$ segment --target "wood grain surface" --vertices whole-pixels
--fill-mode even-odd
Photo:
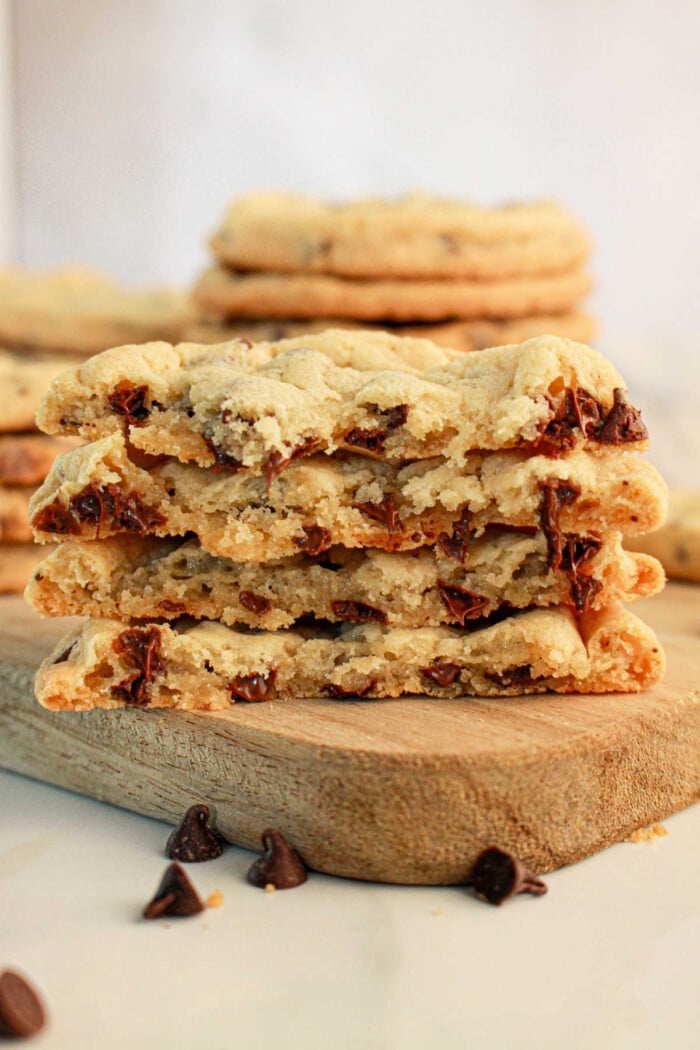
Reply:
[[[173,823],[190,803],[201,800],[216,806],[219,829],[231,842],[258,849],[261,830],[270,825],[282,829],[314,869],[338,875],[395,883],[452,883],[464,881],[479,850],[494,843],[510,848],[540,873],[574,862],[623,838],[635,829],[665,817],[700,798],[700,588],[675,583],[658,596],[635,606],[660,633],[670,663],[666,679],[647,694],[625,695],[442,700],[419,698],[378,701],[313,699],[237,705],[222,714],[132,710],[49,714],[32,697],[34,668],[66,629],[69,621],[42,621],[17,598],[0,599],[0,766]]]

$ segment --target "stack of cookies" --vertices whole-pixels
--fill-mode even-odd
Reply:
[[[76,366],[85,356],[125,342],[178,338],[188,318],[186,298],[168,290],[132,291],[120,287],[100,275],[81,270],[63,270],[45,273],[16,269],[4,269],[0,271],[0,367],[0,592],[22,591],[41,553],[33,545],[28,519],[28,502],[37,485],[45,479],[57,454],[75,441],[51,438],[36,433],[35,413],[52,380],[67,367]]]
[[[578,308],[591,286],[585,265],[590,245],[584,228],[558,204],[545,202],[488,208],[414,195],[398,201],[368,200],[337,206],[302,196],[266,193],[247,196],[234,202],[211,243],[216,265],[201,276],[194,290],[194,301],[202,317],[187,333],[193,341],[218,342],[231,338],[274,340],[337,327],[390,329],[399,335],[429,338],[437,344],[465,351],[518,342],[539,334],[551,333],[587,342],[594,333],[593,319]]]
[[[38,421],[47,434],[85,437],[89,442],[62,455],[32,502],[31,521],[39,542],[61,542],[36,571],[26,594],[35,608],[48,616],[88,614],[91,618],[62,642],[39,670],[36,688],[41,703],[54,709],[131,706],[212,710],[279,697],[392,697],[410,693],[438,696],[640,690],[663,674],[664,656],[652,631],[619,603],[660,590],[664,572],[651,556],[624,552],[622,537],[655,529],[665,514],[666,487],[655,469],[638,455],[648,435],[618,373],[599,353],[555,336],[467,355],[381,333],[329,331],[321,335],[257,346],[244,341],[213,346],[152,344],[107,351],[56,380],[42,406]]]

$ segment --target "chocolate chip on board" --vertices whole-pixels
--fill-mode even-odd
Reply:
[[[154,919],[164,916],[172,916],[183,917],[194,915],[204,910],[204,905],[181,865],[175,862],[167,866],[154,897],[144,908],[143,917],[147,919]]]
[[[258,888],[265,888],[270,885],[277,889],[284,889],[297,887],[306,881],[307,877],[306,867],[298,854],[292,848],[281,833],[268,827],[262,834],[263,853],[251,866],[247,874],[247,881]]]
[[[478,898],[486,902],[497,905],[519,893],[528,892],[538,896],[547,893],[547,887],[544,882],[532,873],[515,855],[496,846],[492,846],[482,851],[477,858],[473,867],[470,880]]]
[[[8,970],[0,974],[0,1038],[16,1039],[32,1037],[42,1029],[46,1022],[45,1010],[37,994],[25,978],[13,971]]]
[[[209,861],[221,855],[223,851],[221,839],[209,826],[210,810],[206,804],[196,804],[188,808],[179,825],[171,832],[166,845],[166,854],[170,859],[185,863],[195,863]]]

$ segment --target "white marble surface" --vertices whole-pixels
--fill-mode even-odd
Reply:
[[[32,1044],[45,1050],[120,1049],[221,1050],[236,1047],[296,1050],[388,1050],[490,1048],[593,1050],[700,1046],[700,998],[696,992],[700,960],[700,805],[664,821],[670,835],[648,844],[620,844],[584,862],[546,877],[550,891],[544,898],[519,897],[499,909],[479,903],[465,889],[386,887],[314,875],[297,890],[267,894],[246,885],[245,873],[253,855],[233,847],[215,862],[187,867],[194,882],[204,896],[217,887],[224,893],[224,906],[186,920],[146,922],[138,918],[164,870],[165,825],[6,773],[0,773],[0,965],[22,969],[42,991],[50,1012],[50,1027]]]

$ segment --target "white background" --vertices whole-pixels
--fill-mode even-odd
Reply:
[[[235,193],[262,186],[298,189],[335,197],[419,188],[490,203],[513,197],[556,195],[591,227],[596,241],[594,306],[602,320],[601,346],[622,368],[638,399],[669,419],[692,400],[700,373],[696,340],[700,325],[697,279],[700,256],[700,5],[692,0],[479,0],[445,0],[435,3],[316,0],[9,0],[16,137],[12,158],[17,234],[5,253],[33,266],[84,261],[133,281],[189,281],[206,260],[204,240]],[[672,477],[676,457],[661,454]]]

